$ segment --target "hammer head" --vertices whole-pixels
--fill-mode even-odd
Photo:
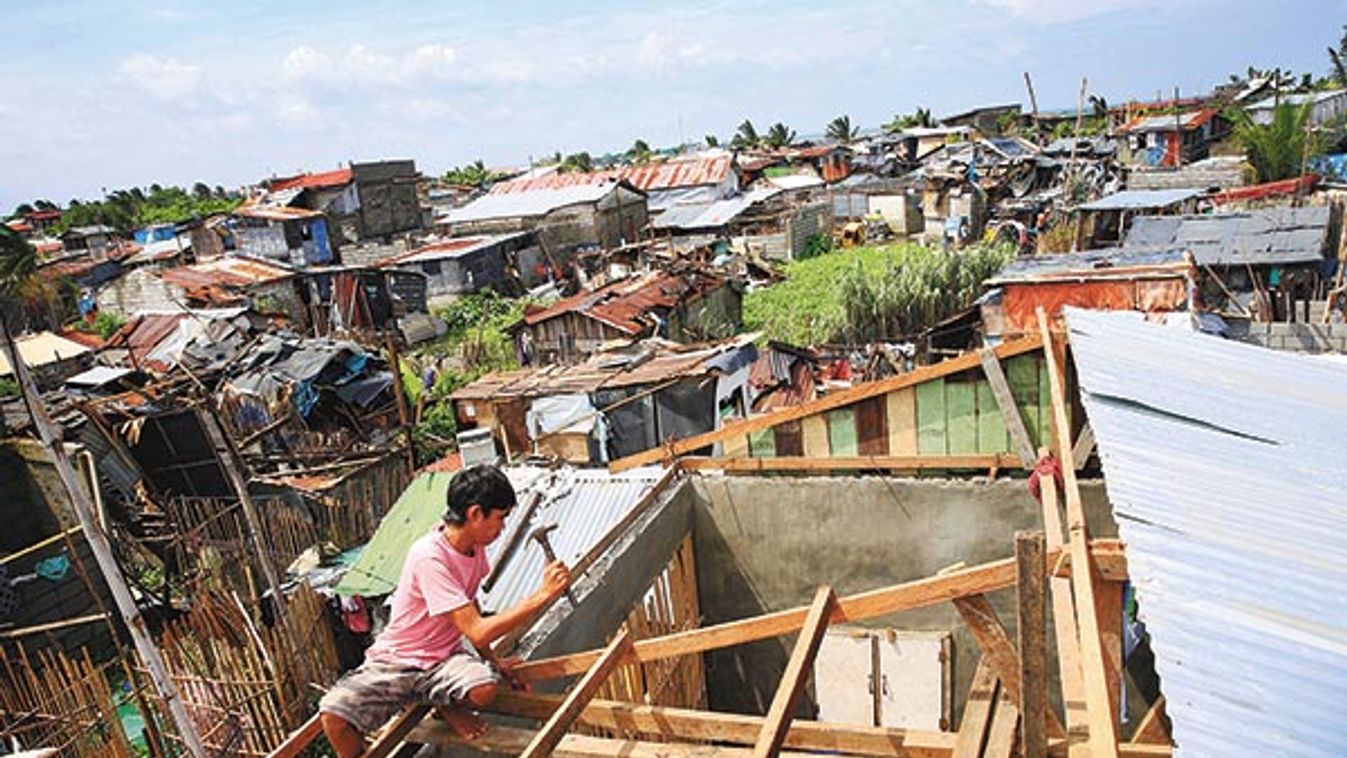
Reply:
[[[543,544],[547,543],[550,538],[550,533],[558,528],[558,524],[554,522],[548,522],[538,526],[531,531],[529,538]]]

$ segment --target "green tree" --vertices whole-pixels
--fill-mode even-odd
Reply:
[[[1259,182],[1270,182],[1299,176],[1305,156],[1313,157],[1321,152],[1322,146],[1318,133],[1307,129],[1313,104],[1308,101],[1299,106],[1279,101],[1274,107],[1270,124],[1257,124],[1246,111],[1238,108],[1229,112],[1229,116],[1234,124],[1236,137],[1246,150],[1247,158]]]
[[[585,151],[565,156],[560,166],[560,172],[589,172],[593,170],[593,161],[591,155]]]
[[[841,144],[849,144],[855,141],[859,135],[859,129],[852,126],[848,115],[842,115],[832,120],[827,126],[826,131],[827,137]]]
[[[1331,47],[1327,49],[1331,64],[1330,78],[1335,79],[1338,86],[1347,87],[1347,25],[1344,25],[1342,35],[1336,49]]]
[[[55,279],[39,273],[36,250],[29,243],[7,228],[0,224],[0,308],[4,309],[5,317],[20,319],[10,324],[42,329],[56,329],[62,323],[64,312],[73,301],[65,302],[70,294],[68,280]]]
[[[751,121],[747,119],[739,125],[731,142],[731,147],[738,149],[748,149],[760,146],[762,143],[762,138],[758,133]]]
[[[763,139],[764,144],[770,147],[778,148],[788,146],[794,142],[796,138],[796,133],[787,127],[782,122],[778,122],[770,127]]]
[[[498,178],[491,170],[487,168],[482,160],[478,159],[472,163],[449,170],[444,176],[445,181],[456,185],[476,187],[482,187]]]
[[[209,186],[202,182],[198,182],[193,185],[192,192],[193,197],[198,200],[208,200],[211,196],[211,190]]]
[[[930,110],[918,107],[911,115],[895,115],[893,120],[883,125],[885,131],[891,133],[900,132],[912,128],[927,128],[934,127],[935,123]]]
[[[704,136],[704,141],[708,148],[712,148],[719,147],[720,143],[718,138],[713,134],[708,134]]]
[[[29,203],[20,203],[14,210],[12,216],[22,216],[34,212],[35,208]]]
[[[643,164],[649,162],[652,156],[652,151],[648,143],[641,139],[636,139],[631,147],[627,152],[627,157],[632,163],[639,164]]]

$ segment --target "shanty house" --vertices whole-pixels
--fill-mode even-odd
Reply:
[[[102,225],[92,225],[71,228],[61,235],[61,240],[66,251],[74,251],[87,250],[92,255],[96,257],[106,254],[108,248],[114,244],[116,231],[112,228]]]
[[[597,183],[578,183],[561,186],[523,189],[502,193],[491,192],[441,217],[455,236],[505,234],[532,231],[545,249],[563,259],[578,247],[595,246],[608,250],[638,240],[649,219],[645,193],[624,181],[605,181]]]
[[[92,351],[84,345],[50,332],[44,332],[16,337],[15,342],[21,358],[41,386],[57,386],[68,378],[86,370],[92,362]],[[7,356],[0,350],[0,377],[10,377],[13,373]]]
[[[239,207],[234,212],[233,230],[237,249],[242,255],[275,261],[301,268],[317,265],[326,265],[336,262],[326,218],[322,212],[288,206],[253,203]]]
[[[517,292],[521,286],[532,286],[538,278],[534,273],[538,266],[544,266],[544,280],[546,274],[545,261],[537,246],[533,232],[516,232],[507,234],[458,237],[440,240],[379,262],[381,268],[424,274],[426,281],[426,295],[431,298],[443,298],[490,289],[505,294]]]
[[[527,309],[522,319],[510,327],[515,337],[517,350],[524,364],[574,363],[600,351],[610,341],[629,341],[653,336],[678,342],[695,342],[727,338],[737,333],[742,323],[742,289],[737,283],[720,276],[694,270],[679,273],[655,272],[616,282],[592,292],[582,292],[546,307]]]
[[[1307,93],[1298,93],[1271,97],[1248,106],[1246,110],[1254,123],[1266,125],[1271,124],[1278,104],[1287,104],[1296,109],[1304,107],[1307,103],[1311,103],[1308,119],[1310,124],[1318,126],[1341,120],[1347,113],[1347,89],[1334,89]]]
[[[941,125],[947,127],[968,127],[976,130],[983,135],[996,135],[1004,132],[1006,123],[1014,124],[1021,116],[1021,104],[1012,104],[977,107],[963,112],[944,117],[939,120]]]
[[[656,447],[663,438],[688,436],[718,428],[724,418],[744,417],[750,405],[749,372],[757,353],[750,336],[718,343],[682,348],[644,342],[622,351],[596,354],[582,364],[492,373],[450,395],[460,429],[484,428],[492,430],[498,449],[509,456],[539,451],[575,462],[601,462]]]
[[[1204,108],[1177,114],[1137,116],[1117,129],[1117,134],[1125,138],[1124,161],[1151,166],[1174,166],[1208,157],[1208,145],[1227,136],[1230,130],[1229,122],[1213,108]]]
[[[1200,189],[1184,188],[1156,190],[1124,190],[1078,206],[1076,212],[1073,248],[1078,250],[1119,245],[1126,235],[1131,220],[1139,216],[1190,214],[1198,210],[1199,199],[1206,193]]]
[[[507,194],[557,189],[581,185],[607,183],[618,180],[624,181],[645,194],[650,212],[658,212],[680,202],[704,202],[728,197],[739,189],[740,184],[731,153],[721,150],[712,150],[697,155],[677,157],[669,160],[591,172],[554,172],[540,176],[526,176],[495,184],[490,194]]]

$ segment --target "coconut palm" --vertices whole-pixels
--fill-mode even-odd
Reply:
[[[859,129],[852,126],[848,115],[841,115],[830,122],[826,129],[826,136],[831,139],[841,144],[849,144],[857,139],[859,133]]]
[[[731,146],[737,149],[746,149],[760,146],[763,140],[750,120],[747,119],[739,125],[731,142]]]
[[[1311,113],[1312,100],[1298,106],[1284,102],[1277,103],[1274,107],[1270,124],[1258,124],[1243,110],[1232,110],[1229,115],[1235,127],[1235,136],[1245,148],[1248,162],[1253,168],[1259,182],[1270,182],[1299,176],[1305,156],[1316,156],[1321,150],[1321,139],[1317,133],[1305,129]]]
[[[770,127],[763,139],[763,143],[770,147],[778,148],[788,146],[794,142],[797,134],[780,122],[778,122]]]
[[[648,163],[652,156],[652,151],[648,143],[641,139],[636,139],[632,147],[627,152],[627,157],[632,163],[639,164]]]

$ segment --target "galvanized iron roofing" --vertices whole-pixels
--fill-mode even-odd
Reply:
[[[612,182],[621,179],[644,191],[720,184],[728,179],[733,168],[731,154],[724,150],[693,157],[592,172],[553,172],[542,176],[524,177],[495,184],[490,191],[491,195],[531,192]]]
[[[598,203],[618,186],[615,182],[585,183],[554,187],[543,187],[506,193],[488,193],[459,208],[448,211],[442,218],[450,223],[460,223],[511,218],[529,218],[544,215],[558,209],[574,205]]]
[[[1133,220],[1124,244],[1128,247],[1159,245],[1177,247],[1192,251],[1200,264],[1219,265],[1314,263],[1322,260],[1327,244],[1331,211],[1327,205],[1302,207],[1276,207],[1220,214],[1155,217],[1140,217]]]
[[[1095,211],[1120,210],[1134,210],[1160,208],[1165,208],[1202,195],[1204,191],[1197,189],[1163,189],[1159,190],[1126,190],[1102,197],[1094,201],[1078,206],[1078,210]]]
[[[1288,755],[1347,756],[1347,731],[1342,726],[1342,704],[1347,694],[1347,465],[1341,436],[1347,425],[1347,366],[1320,358],[1283,353],[1143,321],[1140,314],[1067,309],[1066,316],[1085,408],[1099,446],[1108,495],[1127,549],[1130,576],[1137,588],[1141,617],[1148,628],[1179,756]]]

